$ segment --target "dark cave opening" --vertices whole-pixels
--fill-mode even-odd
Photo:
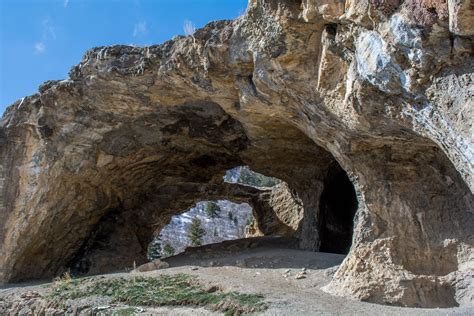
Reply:
[[[341,254],[348,254],[352,243],[352,238],[354,223],[354,219],[358,206],[357,198],[354,187],[346,173],[336,162],[329,169],[324,182],[324,188],[320,200],[320,251]]]

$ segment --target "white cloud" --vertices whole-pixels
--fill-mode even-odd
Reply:
[[[42,22],[43,35],[43,39],[52,39],[52,40],[56,39],[56,35],[55,28],[53,24],[49,18],[45,18]]]
[[[142,21],[140,22],[139,22],[134,25],[133,36],[133,37],[137,37],[141,35],[143,35],[147,32],[147,28],[146,21]]]
[[[67,9],[68,3],[69,5],[69,0],[64,0],[63,4],[65,9],[66,7]]]
[[[44,43],[42,42],[36,42],[34,46],[36,53],[40,54],[44,53],[46,48]]]
[[[41,37],[34,45],[35,52],[38,54],[43,54],[46,50],[46,44],[56,39],[56,31],[55,27],[49,18],[46,18],[42,20],[41,24],[41,28],[42,32]]]

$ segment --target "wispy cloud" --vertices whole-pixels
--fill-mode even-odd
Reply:
[[[41,54],[45,52],[46,47],[44,43],[42,42],[37,42],[36,44],[35,42],[34,48],[36,53]]]
[[[42,54],[46,52],[46,47],[47,43],[52,41],[56,39],[56,30],[54,25],[50,18],[44,18],[41,22],[41,39],[37,41],[34,45],[34,49],[35,53],[40,54]]]
[[[65,9],[66,7],[67,9],[68,3],[69,5],[69,0],[64,0],[63,4]]]
[[[143,21],[139,22],[134,25],[133,36],[133,37],[137,37],[143,35],[147,32],[147,26],[146,21]]]
[[[42,33],[43,39],[52,39],[52,40],[56,39],[56,32],[55,27],[52,22],[49,18],[45,18],[42,22],[42,26],[43,34]]]

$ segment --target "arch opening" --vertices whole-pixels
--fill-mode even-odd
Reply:
[[[220,199],[210,200],[201,200],[183,213],[172,216],[168,224],[155,232],[153,238],[148,246],[147,255],[148,260],[161,259],[182,253],[189,247],[205,246],[235,240],[266,236],[278,236],[293,237],[297,227],[291,228],[279,219],[272,205],[272,192],[279,186],[283,188],[279,190],[287,190],[287,184],[281,180],[273,177],[269,177],[253,171],[247,166],[240,166],[227,170],[223,177],[224,185],[235,185],[239,188],[247,187],[252,189],[246,193],[242,193],[238,196],[233,196],[231,192],[223,193]]]
[[[249,233],[249,228],[253,223],[252,207],[246,203],[234,203],[228,200],[218,200],[216,201],[203,201],[199,202],[193,207],[178,215],[173,216],[168,224],[158,232],[148,246],[147,255],[148,260],[160,259],[179,254],[183,252],[189,247],[194,247],[223,242],[223,241],[241,239],[247,237]]]

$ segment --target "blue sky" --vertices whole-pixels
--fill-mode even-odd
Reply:
[[[96,46],[119,44],[131,44],[143,46],[161,43],[176,35],[184,33],[183,26],[186,20],[190,21],[198,28],[213,20],[226,19],[233,19],[245,11],[248,0],[40,0],[0,0],[0,116],[6,107],[21,97],[35,93],[39,85],[47,80],[65,79],[70,68],[79,62],[87,49]]]

